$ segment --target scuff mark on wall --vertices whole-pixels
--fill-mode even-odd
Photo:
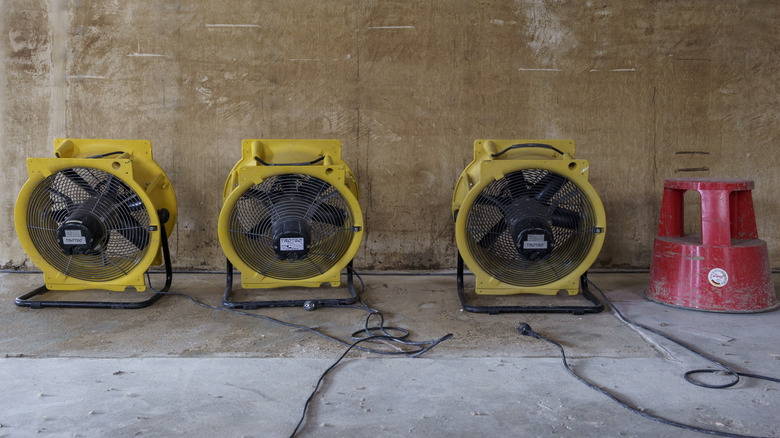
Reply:
[[[541,59],[543,64],[549,64],[557,58],[563,56],[570,50],[578,46],[578,42],[572,29],[563,23],[559,17],[555,8],[550,7],[556,3],[538,0],[515,0],[515,12],[524,16],[524,22],[521,27],[524,31],[527,38],[525,44],[532,50],[535,55]]]
[[[681,168],[675,169],[674,173],[689,172],[708,172],[709,168],[705,166],[706,167],[686,168]]]
[[[47,0],[48,13],[51,37],[50,51],[51,67],[51,100],[49,116],[49,138],[68,137],[66,121],[67,102],[68,96],[66,79],[68,75],[68,58],[67,35],[69,24],[68,0]]]
[[[205,24],[206,27],[211,29],[230,28],[260,28],[263,26],[252,24]]]

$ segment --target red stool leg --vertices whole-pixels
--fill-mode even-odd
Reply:
[[[684,209],[683,200],[684,190],[665,188],[664,191],[658,229],[658,236],[680,237],[683,236],[684,224]]]
[[[731,216],[730,220],[731,228],[731,239],[758,239],[757,229],[754,209],[752,199],[751,191],[747,190],[735,191],[730,194],[730,207]]]
[[[701,214],[702,244],[705,246],[731,246],[730,210],[729,207],[729,191],[725,190],[699,190],[701,197]]]

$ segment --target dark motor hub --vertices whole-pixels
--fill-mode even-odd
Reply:
[[[90,254],[105,246],[107,242],[108,234],[104,226],[101,222],[94,214],[88,213],[81,213],[77,211],[73,214],[61,225],[57,228],[56,235],[57,241],[63,253],[70,255],[75,254]]]
[[[309,251],[311,243],[311,228],[308,222],[302,218],[283,218],[273,222],[272,227],[272,236],[273,246],[278,258],[282,259],[297,260],[304,258]]]
[[[518,220],[511,228],[512,237],[517,251],[522,258],[530,261],[543,260],[547,258],[551,255],[553,248],[554,238],[550,227],[546,220],[540,217],[530,216]]]

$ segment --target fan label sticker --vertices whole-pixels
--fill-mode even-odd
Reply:
[[[81,231],[79,230],[69,230],[65,230],[65,235],[63,238],[63,244],[70,245],[86,245],[86,238],[82,236]]]
[[[304,238],[280,238],[280,249],[283,251],[300,251],[304,250]]]
[[[720,268],[714,268],[709,272],[708,277],[709,281],[712,285],[717,287],[721,287],[725,286],[728,282],[728,275],[726,271]]]
[[[524,249],[547,249],[548,245],[547,246],[547,241],[544,240],[544,234],[529,234],[526,241],[522,244]]]

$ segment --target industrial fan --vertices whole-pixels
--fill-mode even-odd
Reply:
[[[64,139],[55,139],[55,158],[28,158],[27,163],[29,178],[20,191],[15,208],[15,227],[22,246],[32,261],[43,271],[45,285],[16,298],[15,304],[27,307],[141,308],[150,305],[161,297],[160,293],[133,301],[95,301],[41,300],[32,298],[53,290],[69,291],[98,289],[107,291],[146,290],[144,275],[150,265],[166,263],[166,282],[163,291],[167,291],[171,281],[171,267],[167,238],[174,226],[177,212],[175,195],[169,179],[153,159],[150,142],[142,140]]]
[[[308,310],[323,306],[351,305],[358,300],[354,287],[351,262],[362,240],[363,220],[359,205],[357,184],[352,172],[341,157],[341,143],[337,140],[265,140],[249,139],[242,142],[242,157],[229,174],[223,193],[223,203],[218,226],[220,243],[227,257],[227,282],[223,300],[224,307],[243,308],[302,306]],[[347,267],[347,286],[351,298],[329,298],[292,300],[232,301],[233,264],[241,271],[242,286],[247,289],[293,286],[311,288],[327,284],[338,287],[343,269]]]
[[[569,140],[477,140],[474,144],[474,159],[461,174],[454,191],[453,206],[458,250],[458,294],[465,310],[480,313],[561,312],[581,314],[600,312],[604,306],[588,290],[585,272],[595,260],[603,244],[605,229],[605,215],[603,205],[587,179],[589,166],[587,160],[574,160],[574,142]],[[476,294],[503,295],[525,293],[555,295],[561,290],[575,296],[582,287],[582,295],[594,305],[580,306],[476,306],[468,304],[463,287],[463,260],[476,276]]]

